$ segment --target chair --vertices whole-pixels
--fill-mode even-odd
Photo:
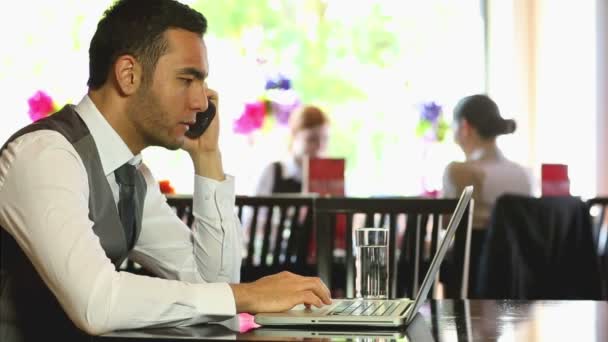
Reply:
[[[307,261],[311,251],[313,206],[314,197],[310,197],[286,195],[278,196],[263,197],[255,196],[236,196],[237,215],[243,226],[246,243],[246,255],[243,259],[241,277],[241,281],[252,281],[264,276],[286,270],[303,275],[315,275],[316,271],[313,265]]]
[[[538,198],[509,194],[497,198],[491,217],[485,244],[482,252],[478,288],[479,298],[496,299],[598,299],[601,295],[599,269],[588,206],[580,198],[571,196]]]
[[[192,195],[167,195],[167,203],[175,212],[178,217],[189,227],[191,227],[194,221],[192,204]]]
[[[429,256],[433,256],[437,250],[440,234],[447,225],[447,217],[453,213],[458,201],[454,199],[386,198],[319,198],[315,200],[315,227],[317,231],[317,248],[318,274],[330,289],[339,289],[341,278],[345,278],[345,287],[346,297],[353,298],[355,278],[352,235],[355,226],[389,226],[389,294],[391,298],[406,296],[413,297],[421,284],[430,260]],[[472,204],[469,204],[455,237],[452,259],[456,270],[452,270],[447,289],[447,297],[466,298],[467,294],[470,239],[472,220]],[[345,218],[346,224],[345,234],[346,248],[343,262],[335,262],[333,253],[336,228],[332,229],[341,218]],[[424,242],[430,240],[429,253],[425,253]],[[340,268],[345,269],[345,275],[336,276]]]
[[[587,203],[592,220],[593,232],[596,243],[596,247],[598,254],[602,280],[602,297],[604,300],[608,300],[608,197],[598,197],[587,200]]]
[[[245,243],[244,249],[244,256],[241,267],[241,281],[245,282],[255,280],[261,277],[285,270],[304,275],[312,275],[316,274],[314,266],[309,264],[307,260],[311,247],[313,197],[285,195],[260,197],[254,196],[236,196],[235,205],[235,211],[243,227]],[[192,203],[192,196],[167,196],[167,203],[173,208],[178,216],[189,226],[193,224]]]
[[[306,263],[311,247],[313,197],[285,195],[260,197],[254,196],[236,196],[235,207],[235,212],[242,224],[245,242],[243,260],[241,266],[241,282],[252,281],[264,276],[282,271],[288,271],[305,275],[315,275],[316,271],[313,265]],[[190,227],[194,219],[192,213],[192,195],[167,196],[167,202],[175,211],[176,215]]]

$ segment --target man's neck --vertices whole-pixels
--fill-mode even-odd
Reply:
[[[119,135],[129,148],[134,155],[139,154],[146,146],[135,136],[136,129],[128,119],[126,112],[126,99],[117,95],[110,90],[101,87],[99,90],[89,90],[88,95],[95,106],[110,125]]]

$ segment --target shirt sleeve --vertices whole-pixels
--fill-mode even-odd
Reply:
[[[275,164],[271,163],[264,168],[261,173],[259,177],[258,182],[256,186],[254,194],[258,196],[264,196],[271,195],[275,181],[274,177],[275,175]]]
[[[114,330],[139,328],[150,326],[171,326],[221,320],[235,316],[236,309],[230,287],[225,283],[195,283],[134,275],[126,272],[117,272],[105,253],[92,229],[93,224],[88,217],[89,210],[88,205],[89,191],[87,175],[81,160],[76,151],[58,132],[39,131],[24,135],[10,144],[0,158],[0,224],[13,236],[71,320],[81,329],[90,334],[100,334]]]
[[[242,234],[241,227],[235,212],[234,177],[228,176],[221,182],[195,175],[193,202],[193,211],[194,221],[191,229],[185,225],[168,204],[165,196],[160,192],[158,184],[148,169],[143,164],[140,168],[148,185],[144,207],[142,230],[136,245],[130,256],[135,261],[141,264],[149,270],[166,278],[198,283],[203,282],[226,282],[237,283],[240,279],[240,270],[242,255]]]

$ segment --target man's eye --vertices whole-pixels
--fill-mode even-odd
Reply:
[[[191,84],[193,81],[193,79],[189,78],[180,78],[181,81],[187,85]]]

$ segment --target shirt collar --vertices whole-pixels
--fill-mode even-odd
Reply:
[[[106,176],[112,173],[123,164],[127,162],[137,166],[142,162],[141,154],[134,156],[126,144],[97,108],[88,95],[85,95],[78,105],[74,108],[85,123],[89,130],[95,142],[104,172]]]
[[[297,163],[295,157],[288,157],[284,162],[285,167],[284,172],[286,173],[282,176],[285,178],[289,178],[301,180],[302,178],[302,172],[301,168]]]

